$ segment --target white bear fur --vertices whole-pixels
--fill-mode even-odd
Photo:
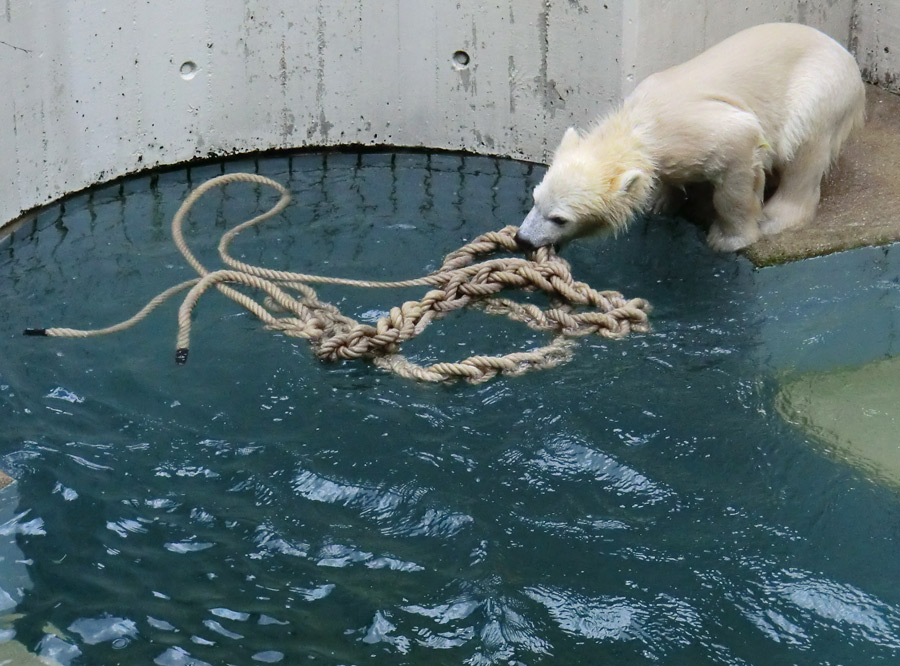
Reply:
[[[743,30],[683,64],[649,76],[628,96],[620,109],[600,121],[585,135],[570,128],[565,134],[541,183],[534,190],[534,207],[521,226],[518,237],[525,246],[557,244],[588,233],[624,230],[635,213],[650,209],[664,211],[673,189],[695,182],[711,182],[716,218],[708,233],[708,244],[718,251],[735,251],[763,237],[813,220],[819,199],[821,181],[850,133],[864,123],[865,90],[854,58],[837,42],[813,28],[797,24],[766,24]],[[779,184],[770,199],[763,201],[766,172],[778,174]]]

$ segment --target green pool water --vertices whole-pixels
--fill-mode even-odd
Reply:
[[[442,256],[480,233],[522,220],[542,170],[523,163],[454,155],[328,153],[287,155],[169,171],[101,187],[47,208],[0,243],[0,467],[17,480],[0,494],[0,589],[0,637],[12,654],[38,653],[66,664],[328,664],[539,664],[823,666],[900,663],[900,559],[897,555],[900,491],[867,468],[830,453],[817,436],[777,412],[778,391],[797,377],[847,370],[898,354],[900,260],[897,247],[861,250],[757,272],[740,256],[713,254],[697,228],[679,219],[642,219],[618,239],[583,241],[564,250],[577,279],[651,300],[653,331],[616,341],[582,337],[570,363],[549,371],[475,385],[418,385],[359,362],[324,364],[314,360],[304,341],[276,335],[217,293],[204,297],[195,313],[190,363],[175,365],[176,300],[127,333],[87,340],[23,337],[25,327],[97,327],[123,320],[161,289],[193,276],[168,236],[171,217],[191,188],[224,171],[255,171],[286,184],[296,197],[286,212],[236,240],[232,253],[251,264],[361,278],[399,279],[436,269]],[[474,311],[443,319],[405,350],[419,362],[540,346],[547,337]],[[196,206],[184,231],[202,261],[214,267],[219,234],[275,203],[269,189],[237,184],[208,195]],[[356,318],[371,321],[420,290],[360,291],[324,286],[319,293]]]

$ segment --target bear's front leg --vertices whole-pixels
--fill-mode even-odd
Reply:
[[[708,233],[707,242],[716,251],[729,252],[741,249],[757,241],[761,237],[760,226],[765,175],[761,162],[754,157],[735,163],[725,171],[719,182],[715,184],[713,203],[717,216]]]
[[[798,148],[792,161],[782,166],[780,182],[776,191],[764,206],[761,230],[764,235],[770,235],[794,227],[802,227],[814,219],[820,196],[820,188],[821,182],[832,161],[830,147],[827,142],[811,142]]]

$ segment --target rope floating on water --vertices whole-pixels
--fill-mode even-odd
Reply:
[[[571,338],[593,334],[608,338],[621,338],[632,332],[648,332],[649,303],[641,298],[627,299],[616,291],[599,291],[573,279],[568,263],[549,248],[538,248],[528,259],[508,256],[475,262],[481,255],[518,251],[514,225],[484,234],[446,256],[440,269],[423,277],[400,281],[365,281],[276,270],[244,263],[229,255],[229,246],[240,232],[280,213],[290,203],[290,194],[280,183],[256,174],[234,173],[213,178],[196,188],[185,200],[171,221],[174,243],[200,277],[180,283],[160,293],[132,317],[111,327],[88,330],[66,328],[26,329],[25,335],[83,338],[121,332],[137,324],[172,295],[188,290],[179,310],[175,362],[186,363],[190,345],[191,314],[203,294],[213,287],[259,318],[267,329],[308,340],[318,358],[329,361],[362,358],[401,376],[428,382],[443,382],[461,379],[478,384],[499,374],[518,375],[530,370],[551,368],[570,359],[572,352]],[[497,356],[473,356],[458,362],[441,362],[426,366],[414,363],[399,353],[400,344],[422,333],[432,321],[465,306],[477,307],[488,313],[503,315],[537,330],[555,332],[552,343],[534,350]],[[272,187],[280,193],[280,199],[271,209],[228,230],[220,239],[218,252],[227,269],[210,271],[195,258],[182,235],[183,222],[192,207],[208,190],[236,182],[248,182]],[[393,308],[372,326],[343,315],[334,305],[321,301],[310,284],[328,284],[372,288],[431,287],[424,297]],[[553,303],[549,309],[494,296],[510,288],[546,292]],[[266,293],[262,303],[227,285],[242,285]]]

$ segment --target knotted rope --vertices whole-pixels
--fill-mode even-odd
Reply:
[[[236,173],[215,177],[196,188],[185,200],[171,221],[174,243],[200,277],[176,285],[159,294],[130,319],[106,328],[89,330],[64,328],[26,329],[25,334],[80,338],[115,333],[136,325],[173,294],[189,290],[179,310],[176,361],[181,364],[187,361],[190,338],[191,314],[202,294],[213,287],[258,317],[268,329],[308,340],[319,359],[329,360],[364,358],[401,376],[433,383],[462,379],[476,384],[500,374],[514,375],[558,365],[571,357],[571,338],[592,334],[618,339],[633,331],[647,332],[649,304],[643,299],[626,299],[616,291],[598,291],[572,278],[569,265],[549,248],[538,249],[527,259],[516,257],[495,258],[475,263],[478,257],[502,251],[518,251],[513,225],[485,234],[446,256],[440,269],[428,275],[405,281],[365,281],[275,270],[243,263],[229,255],[229,246],[239,233],[281,212],[291,200],[288,190],[274,180],[254,174]],[[473,356],[458,362],[442,362],[423,367],[398,353],[400,344],[420,334],[435,319],[464,306],[476,306],[491,314],[502,314],[533,329],[557,333],[551,344],[534,350],[498,356]],[[227,269],[210,271],[195,258],[182,235],[182,224],[191,208],[206,191],[235,182],[255,183],[275,188],[282,196],[271,209],[227,231],[220,239],[218,252]],[[311,284],[329,284],[376,288],[431,286],[421,300],[405,302],[370,326],[344,315],[333,305],[320,301]],[[547,309],[494,296],[508,288],[546,291],[553,305]],[[262,303],[227,285],[245,285],[267,294]]]

